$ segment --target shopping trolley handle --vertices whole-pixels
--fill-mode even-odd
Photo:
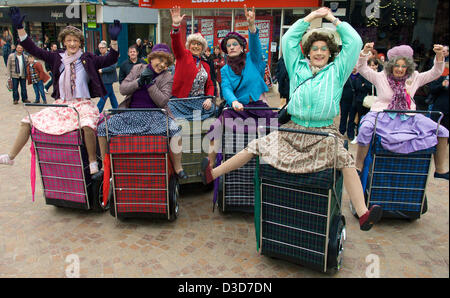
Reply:
[[[243,110],[280,110],[280,108],[276,107],[243,107]],[[234,108],[232,107],[227,106],[223,108],[223,110],[227,110],[232,109]]]
[[[296,129],[284,128],[269,126],[259,126],[258,129],[269,129],[270,131],[275,130],[287,132],[296,133],[300,133],[305,134],[322,136],[329,137],[337,138],[337,136],[335,134],[323,132],[318,132],[310,130],[302,130]]]
[[[433,113],[438,114],[442,114],[443,116],[443,113],[439,111],[435,111],[417,110],[392,110],[386,109],[377,113],[382,113],[380,112],[388,113],[406,113],[427,114],[431,114]]]
[[[46,104],[30,103],[25,103],[24,106],[29,107],[69,107],[69,105],[59,104]]]
[[[118,108],[116,109],[109,109],[106,111],[110,114],[116,114],[124,112],[144,112],[157,111],[166,112],[166,109],[162,108]]]
[[[213,99],[216,97],[214,96],[208,95],[206,96],[196,96],[192,97],[178,98],[171,98],[170,101],[183,101],[199,99]]]

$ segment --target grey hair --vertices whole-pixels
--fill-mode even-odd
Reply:
[[[392,59],[385,62],[384,65],[384,71],[385,71],[387,75],[389,75],[393,74],[393,69],[395,64],[400,60],[404,60],[407,67],[405,75],[409,77],[413,74],[416,69],[417,65],[412,58],[401,56],[397,56]]]

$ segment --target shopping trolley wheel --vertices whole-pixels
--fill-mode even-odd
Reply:
[[[169,221],[174,221],[177,219],[179,212],[179,205],[178,201],[179,195],[179,186],[178,179],[174,176],[173,175],[170,179],[169,184]]]
[[[101,170],[96,174],[92,176],[92,189],[91,196],[92,210],[96,211],[97,212],[103,212],[109,209],[109,200],[105,207],[104,205],[103,207],[103,170]]]
[[[346,239],[345,217],[343,215],[339,215],[334,217],[333,221],[331,223],[329,238],[328,252],[327,261],[327,273],[334,274],[341,269],[343,260],[344,242]]]

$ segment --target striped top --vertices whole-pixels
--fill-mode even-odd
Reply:
[[[357,62],[363,43],[358,33],[347,22],[341,22],[336,28],[342,41],[342,49],[337,57],[316,74],[313,78],[309,80],[297,89],[300,84],[312,76],[311,68],[308,60],[303,55],[300,44],[303,35],[311,24],[301,19],[294,23],[282,38],[282,43],[283,55],[290,80],[290,101],[287,108],[288,113],[292,116],[291,119],[297,124],[306,127],[323,127],[331,125],[335,116],[339,115],[339,105],[344,85]]]

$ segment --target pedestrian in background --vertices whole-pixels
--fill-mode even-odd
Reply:
[[[360,76],[355,67],[344,85],[344,86],[340,102],[341,115],[340,119],[339,132],[344,136],[347,132],[347,138],[352,142],[355,137],[355,118],[357,111],[357,96],[357,87],[362,85]]]
[[[7,66],[8,58],[12,51],[11,45],[12,43],[12,36],[8,29],[3,32],[3,39],[5,43],[4,44],[2,48],[3,52],[3,57],[5,65],[6,66]]]
[[[105,105],[106,101],[109,97],[112,108],[117,108],[118,106],[117,98],[116,98],[113,87],[113,83],[118,81],[117,74],[117,63],[104,68],[99,69],[98,71],[101,76],[102,80],[107,92],[107,94],[101,97],[97,105],[99,112],[102,112]],[[101,42],[98,47],[100,52],[100,56],[104,56],[108,55],[109,51],[108,52],[107,44]]]
[[[44,89],[44,82],[49,80],[50,76],[45,72],[41,63],[36,60],[34,56],[30,55],[28,56],[27,71],[27,78],[28,84],[32,84],[34,89],[36,98],[34,103],[40,103],[40,97],[42,97],[43,104],[47,104]]]
[[[216,77],[216,81],[218,86],[217,88],[219,89],[220,98],[223,98],[222,90],[220,85],[222,80],[221,79],[221,69],[226,63],[223,55],[219,45],[216,45],[213,49],[212,59],[214,63],[214,68]]]
[[[127,76],[130,72],[133,66],[137,64],[145,64],[145,62],[143,59],[139,58],[139,50],[137,46],[138,45],[131,45],[128,49],[128,59],[125,61],[120,65],[119,74],[119,84],[123,83],[122,82]]]
[[[26,83],[26,74],[27,76],[26,70],[27,56],[23,53],[24,51],[23,46],[17,43],[15,52],[10,54],[8,58],[7,65],[7,72],[8,78],[12,79],[13,87],[13,103],[17,105],[20,98],[18,89],[19,83],[21,88],[20,95],[22,98],[23,103],[29,103],[27,94]]]
[[[51,68],[51,67],[46,61],[45,63],[45,68],[48,73],[50,77],[50,80],[45,84],[44,89],[45,93],[49,93],[48,89],[52,86],[53,82],[53,74]],[[57,43],[52,42],[50,46],[50,51],[53,52],[57,52],[58,50],[58,48]]]
[[[289,78],[284,61],[283,57],[282,55],[278,61],[276,71],[276,77],[278,84],[278,91],[280,95],[280,98],[284,98],[285,100],[285,104],[283,104],[283,106],[289,102],[290,81]]]

